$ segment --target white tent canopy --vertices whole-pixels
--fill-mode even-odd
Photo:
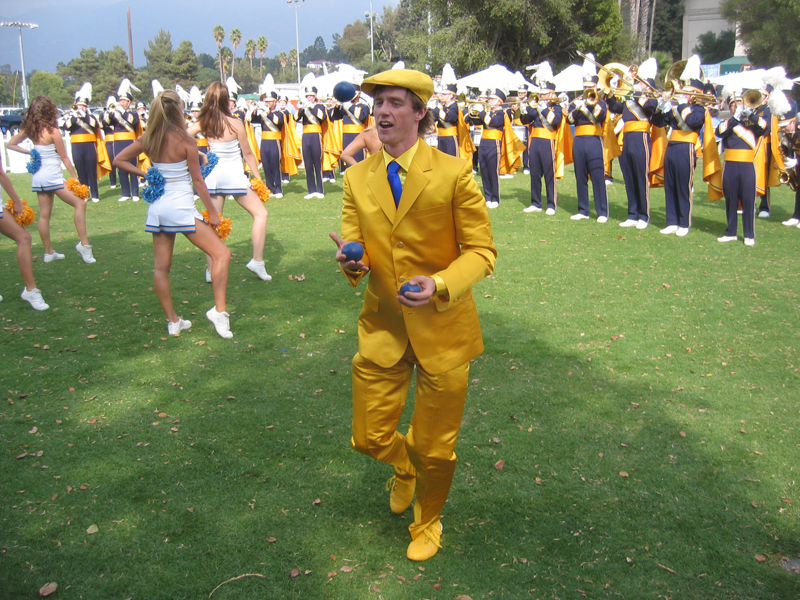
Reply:
[[[482,91],[498,89],[505,90],[514,89],[517,85],[518,76],[503,65],[495,64],[483,70],[464,77],[457,81],[457,88],[459,93],[466,92],[468,88],[476,88]]]
[[[555,89],[556,92],[578,91],[583,89],[583,67],[580,65],[573,65],[575,64],[569,66],[554,77]]]
[[[763,77],[766,72],[765,68],[747,71],[735,72],[720,76],[708,79],[712,84],[726,86],[734,90],[739,91],[750,89],[760,89],[764,87]],[[782,89],[787,90],[792,89],[792,80],[787,79]]]
[[[348,64],[339,64],[336,71],[316,77],[314,85],[318,88],[318,92],[321,96],[330,97],[335,86],[339,83],[343,81],[360,84],[367,72],[358,69]]]

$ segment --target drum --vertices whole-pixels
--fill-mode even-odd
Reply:
[[[436,148],[438,148],[438,136],[437,134],[433,134],[431,135],[426,135],[424,138],[425,142],[430,146]]]
[[[528,127],[523,125],[512,125],[512,130],[521,141],[527,144],[528,138]]]
[[[472,137],[473,143],[476,148],[480,146],[482,135],[482,130],[472,130]]]

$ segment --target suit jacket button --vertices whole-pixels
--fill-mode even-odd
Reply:
[[[401,283],[405,281],[405,278],[401,276],[401,277],[398,278],[398,281]]]
[[[404,246],[403,242],[399,242],[396,246],[398,248],[403,248]]]

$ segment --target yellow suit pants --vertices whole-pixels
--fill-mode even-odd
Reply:
[[[468,384],[469,362],[442,374],[433,375],[422,369],[410,344],[404,355],[393,367],[383,368],[357,354],[352,362],[353,396],[353,434],[350,445],[358,451],[416,476],[416,501],[420,508],[419,520],[408,526],[413,540],[428,527],[437,520],[448,496],[457,459],[454,450],[460,428]],[[416,368],[417,374],[414,410],[407,436],[396,430],[403,411],[412,376]]]

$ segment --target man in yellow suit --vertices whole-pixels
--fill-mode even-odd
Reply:
[[[359,324],[359,349],[352,362],[353,394],[353,449],[394,466],[394,475],[389,481],[391,511],[402,515],[417,494],[407,558],[419,561],[430,559],[440,549],[442,528],[439,518],[450,489],[456,461],[454,449],[460,427],[468,383],[469,361],[484,351],[479,322],[471,288],[493,271],[496,255],[486,203],[472,175],[471,162],[436,151],[420,139],[434,124],[426,105],[434,91],[431,77],[414,70],[394,69],[365,79],[361,88],[374,98],[374,118],[384,149],[345,171],[341,236],[330,233],[338,247],[336,258],[352,287],[369,273]],[[417,377],[414,411],[407,434],[396,431],[415,368]],[[365,253],[359,260],[349,259],[342,251],[346,241],[360,243]],[[404,282],[419,286],[419,291],[400,292]]]

